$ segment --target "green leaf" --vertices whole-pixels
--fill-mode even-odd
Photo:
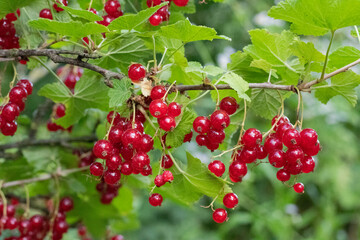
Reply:
[[[325,60],[325,56],[314,47],[314,44],[310,42],[306,43],[300,40],[296,40],[290,46],[292,50],[294,55],[297,56],[302,64],[306,64],[312,62],[322,62],[322,64]]]
[[[168,4],[164,2],[164,3],[154,7],[148,8],[139,12],[136,14],[128,14],[118,18],[111,22],[109,26],[107,27],[111,30],[115,30],[119,31],[124,30],[129,30],[129,31],[136,28],[141,25],[147,22],[150,17],[158,10],[162,7]]]
[[[120,81],[121,80],[116,80],[112,83],[114,83],[114,87],[113,88],[109,90],[108,94],[110,99],[109,102],[109,107],[112,108],[118,107],[124,105],[122,104],[126,104],[126,101],[130,98],[132,93],[131,88],[132,86],[131,81],[129,78],[125,78]]]
[[[66,22],[62,22],[46,19],[39,19],[33,20],[28,22],[29,26],[37,29],[60,34],[65,36],[69,36],[77,38],[81,38],[89,35],[103,33],[110,31],[104,26],[100,24],[94,23],[83,23],[78,21]]]
[[[0,164],[0,179],[7,181],[17,180],[26,178],[33,177],[34,171],[33,166],[32,166],[27,162],[25,158],[21,158],[13,161],[11,160],[7,160],[4,162]]]
[[[104,20],[99,16],[97,15],[92,12],[86,10],[70,8],[71,7],[62,6],[63,9],[71,15],[87,20],[92,22],[95,21],[99,21]]]
[[[231,62],[227,65],[228,70],[233,72],[241,76],[242,78],[248,82],[254,82],[258,83],[267,81],[268,77],[268,74],[259,68],[251,67],[251,62],[252,64],[253,59],[249,54],[239,51],[231,55]]]
[[[315,97],[321,102],[325,104],[333,97],[339,95],[343,97],[351,104],[355,106],[357,102],[357,95],[355,89],[360,83],[360,76],[351,71],[339,74],[331,78],[331,83],[324,82],[321,84],[314,87],[315,91]]]
[[[214,29],[203,26],[200,26],[192,25],[188,19],[181,21],[179,21],[174,24],[166,26],[161,27],[160,30],[159,34],[164,37],[178,39],[184,42],[185,43],[196,41],[207,40],[211,41],[215,39],[219,39],[232,40],[224,36],[218,36],[216,31]]]
[[[66,108],[66,115],[61,118],[56,120],[56,123],[59,124],[65,128],[67,128],[76,123],[84,116],[86,109],[91,108],[97,108],[101,110],[108,111],[109,101],[108,93],[109,89],[101,80],[99,76],[90,73],[88,74],[84,74],[82,78],[77,82],[75,89],[74,94],[71,93],[64,84],[60,83],[47,84],[40,90],[38,94],[45,97],[49,98],[57,103],[61,103],[65,104]]]
[[[24,7],[31,4],[34,1],[32,0],[0,0],[0,18],[3,18],[6,14],[14,12],[19,8]]]
[[[339,68],[343,67],[359,59],[360,59],[360,50],[357,49],[357,48],[349,46],[345,46],[345,47],[338,48],[337,50],[332,53],[329,57],[329,66]]]
[[[249,91],[249,84],[240,76],[235,73],[231,72],[229,72],[222,76],[220,80],[230,85],[230,87],[236,91],[239,97],[247,100],[250,101],[250,99],[246,93],[245,93],[248,89]]]
[[[323,35],[330,31],[334,31],[341,28],[356,25],[360,25],[360,17],[359,13],[360,5],[360,0],[286,0],[281,2],[276,6],[272,7],[269,12],[269,16],[278,19],[284,20],[292,23],[291,28],[295,33],[306,35],[313,35],[318,36]]]
[[[173,131],[168,133],[166,139],[166,143],[167,145],[173,147],[171,148],[176,148],[182,145],[183,144],[183,140],[185,135],[191,132],[192,126],[192,124],[194,120],[197,116],[195,112],[190,110],[186,108],[181,118],[181,120]]]
[[[246,46],[243,50],[250,55],[253,59],[258,60],[260,59],[265,60],[270,64],[271,64],[271,68],[277,70],[277,73],[282,76],[282,78],[286,80],[286,83],[291,84],[296,84],[299,78],[298,71],[303,69],[300,67],[298,62],[291,59],[292,53],[290,46],[296,38],[294,34],[289,31],[284,31],[280,34],[275,34],[269,33],[267,30],[258,29],[249,31],[253,45]]]
[[[60,160],[58,154],[58,149],[53,147],[34,147],[30,148],[27,148],[22,150],[22,152],[24,156],[30,165],[34,167],[34,171],[40,172],[41,171],[51,172],[55,170],[57,167],[57,162]]]
[[[198,73],[205,77],[208,76],[216,76],[224,73],[224,70],[219,67],[214,66],[212,65],[208,65],[203,67],[199,62],[189,62],[188,65],[188,67],[184,70],[188,73],[192,72],[194,73]]]
[[[272,90],[264,89],[252,89],[251,101],[250,108],[258,115],[264,118],[268,119],[272,119],[278,112],[281,106],[281,99],[280,92]]]
[[[172,167],[172,171],[174,176],[174,181],[170,184],[166,184],[157,190],[159,192],[175,201],[179,202],[186,205],[190,205],[199,200],[203,194],[213,198],[217,196],[220,199],[222,199],[224,195],[232,191],[231,189],[223,179],[219,178],[214,175],[209,171],[207,166],[198,159],[194,157],[189,153],[187,153],[187,165],[186,170],[176,168],[176,166]]]

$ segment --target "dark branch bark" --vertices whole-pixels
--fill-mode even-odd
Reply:
[[[252,88],[253,88],[274,89],[288,91],[295,91],[295,90],[294,86],[290,85],[277,85],[269,83],[249,83],[249,87]],[[215,90],[213,89],[215,88],[210,85],[206,85],[202,84],[200,85],[180,85],[176,86],[176,89],[179,91],[198,90]],[[232,89],[228,84],[218,84],[220,85],[216,85],[217,90]]]

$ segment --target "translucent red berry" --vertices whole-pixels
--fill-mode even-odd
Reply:
[[[116,18],[122,15],[121,12],[121,6],[118,0],[110,0],[105,3],[104,9],[107,14],[115,18]]]
[[[52,14],[50,9],[46,8],[44,9],[42,9],[39,14],[40,19],[41,18],[44,18],[52,20],[53,18]]]
[[[109,141],[105,140],[100,140],[96,142],[93,149],[93,153],[94,153],[96,157],[103,159],[105,159],[110,155],[113,150],[113,146],[112,145]]]
[[[293,147],[298,146],[301,144],[301,140],[300,133],[295,129],[288,129],[288,130],[284,132],[282,140],[284,145],[289,148]]]
[[[312,146],[306,147],[303,146],[302,149],[306,155],[313,156],[317,155],[319,152],[321,148],[319,140],[317,140],[316,144]]]
[[[166,91],[165,87],[161,85],[156,85],[158,86],[154,86],[151,91],[150,96],[152,100],[155,100],[160,99],[164,97],[166,93]]]
[[[217,210],[216,208],[214,212],[213,213],[213,220],[217,223],[222,223],[226,221],[227,219],[227,211],[225,209],[219,208]]]
[[[211,141],[217,143],[222,143],[224,141],[225,137],[225,132],[222,130],[216,131],[218,130],[210,129],[207,134],[207,138]]]
[[[214,160],[216,161],[212,161],[208,166],[209,171],[211,172],[218,177],[220,177],[224,174],[225,170],[225,164],[218,160]]]
[[[276,175],[278,180],[284,182],[288,181],[290,179],[291,175],[291,174],[286,171],[287,170],[281,169],[279,170],[278,171]]]
[[[1,115],[2,119],[8,122],[12,122],[13,121],[18,117],[20,113],[20,109],[19,108],[16,104],[12,103],[8,103],[3,107]]]
[[[57,0],[56,3],[53,4],[54,9],[58,12],[64,11],[64,9],[59,6],[65,5],[63,6],[67,6],[68,5],[68,1],[66,0],[62,0],[61,3],[62,1],[62,5],[60,2],[60,0]]]
[[[256,147],[256,155],[257,153],[256,157],[257,156],[256,158],[262,160],[260,159],[265,159],[267,157],[268,153],[263,145],[260,145]]]
[[[123,145],[128,147],[137,149],[140,146],[141,142],[142,135],[141,134],[138,130],[134,129],[129,129],[125,131],[122,136],[122,141]]]
[[[141,141],[139,147],[137,148],[141,151],[146,153],[153,149],[154,142],[153,138],[149,135],[147,134],[143,134],[145,135],[142,135]]]
[[[206,146],[207,140],[207,136],[205,135],[197,135],[196,137],[196,141],[199,146]]]
[[[160,187],[164,185],[165,183],[163,176],[164,175],[157,175],[154,180],[154,184],[158,187]]]
[[[107,184],[111,185],[116,184],[119,180],[120,182],[121,176],[120,171],[118,170],[113,170],[107,169],[109,170],[105,171],[104,176],[104,180]]]
[[[132,159],[132,166],[133,170],[141,171],[145,166],[150,164],[150,160],[149,156],[145,153],[141,152],[139,152],[135,154]]]
[[[162,16],[160,14],[156,13],[152,15],[149,19],[149,23],[154,26],[157,26],[161,24],[163,20]]]
[[[314,159],[310,156],[306,156],[301,160],[302,166],[302,172],[304,173],[308,173],[313,172],[315,167],[315,163]]]
[[[251,148],[253,148],[260,144],[261,144],[262,140],[262,135],[260,131],[254,128],[249,128],[251,129],[246,130],[241,140],[241,143],[245,145],[244,146]]]
[[[291,124],[289,123],[284,123],[280,125],[279,124],[277,131],[276,130],[277,138],[280,139],[282,141],[283,136],[286,131],[293,128]]]
[[[167,170],[168,171],[164,171],[162,175],[165,182],[172,182],[174,179],[172,172]]]
[[[268,159],[269,159],[269,163],[276,168],[280,168],[284,166],[286,162],[285,153],[281,150],[277,150],[269,154]]]
[[[238,156],[237,160],[243,163],[245,163],[249,164],[254,162],[255,160],[256,162],[257,154],[256,148],[251,148],[245,147],[240,153]]]
[[[300,133],[301,139],[301,143],[302,147],[308,148],[314,146],[316,143],[318,139],[318,136],[315,130],[311,129],[303,129]]]
[[[173,0],[173,1],[176,6],[183,7],[187,5],[189,1],[190,0]]]
[[[238,105],[236,99],[232,97],[226,97],[222,99],[220,103],[220,109],[226,112],[230,115],[234,114],[238,108]]]
[[[186,142],[190,142],[193,136],[193,132],[191,130],[190,133],[186,134],[184,137],[183,142],[185,143]]]
[[[236,194],[233,193],[229,193],[225,195],[223,199],[223,203],[226,208],[235,208],[237,205],[239,201],[238,202],[238,198]]]
[[[228,114],[224,111],[222,110],[218,110],[214,112],[213,112],[210,118],[211,125],[213,129],[218,130],[222,130],[225,128],[229,126],[230,122],[230,118]]]
[[[15,85],[23,88],[27,91],[28,96],[29,95],[33,94],[32,93],[33,87],[33,85],[29,80],[25,79],[22,79]]]
[[[286,116],[282,117],[277,121],[277,119],[280,117],[277,115],[272,119],[271,123],[273,127],[274,126],[276,122],[276,126],[274,127],[274,131],[277,131],[278,127],[279,126],[284,123],[290,123],[289,119]]]
[[[131,80],[136,83],[143,79],[146,75],[146,71],[145,67],[140,64],[133,64],[129,67],[128,71],[128,75]]]
[[[25,102],[26,99],[28,94],[26,90],[24,88],[20,87],[15,87],[11,89],[9,93],[9,98],[10,102],[15,103],[21,103]]]
[[[176,122],[174,118],[170,116],[164,116],[166,117],[158,118],[158,123],[160,128],[163,130],[167,132],[172,131],[176,126]]]
[[[149,107],[149,110],[151,115],[156,118],[161,118],[166,116],[168,110],[168,106],[167,105],[163,100],[160,99],[152,101]]]
[[[13,136],[17,130],[17,122],[15,121],[11,121],[13,122],[6,122],[2,124],[1,129],[2,134],[6,136]]]
[[[59,210],[62,212],[67,212],[72,210],[74,206],[73,200],[69,197],[65,197],[61,199],[59,206]]]
[[[304,193],[304,185],[301,183],[296,183],[293,187],[293,188],[296,193]]]
[[[278,138],[268,137],[270,138],[266,138],[264,145],[265,150],[269,153],[273,153],[271,152],[278,150],[282,150],[283,148],[282,140],[281,142]]]
[[[181,105],[176,102],[173,102],[168,105],[168,115],[175,118],[176,117],[180,115],[181,113]]]
[[[99,162],[95,162],[91,164],[90,167],[90,173],[95,176],[100,176],[102,175],[104,170],[103,165]]]
[[[149,7],[153,7],[161,4],[162,2],[162,0],[147,0],[147,6]]]
[[[108,169],[113,170],[117,170],[120,166],[122,162],[122,160],[120,156],[115,154],[110,157],[106,159],[106,167],[107,165]]]
[[[203,134],[207,133],[209,131],[211,123],[209,119],[207,117],[203,116],[199,116],[194,120],[193,125],[194,130],[198,133]],[[220,130],[222,130],[221,128]]]
[[[170,156],[168,155],[164,155],[162,158],[161,165],[163,168],[168,169],[172,167],[173,166],[173,162]]]
[[[235,178],[242,177],[244,177],[247,173],[247,167],[245,163],[242,163],[238,161],[237,161],[230,163],[229,171],[229,175]]]
[[[149,198],[149,202],[152,206],[156,207],[157,206],[161,206],[163,199],[161,195],[157,193],[152,194]]]

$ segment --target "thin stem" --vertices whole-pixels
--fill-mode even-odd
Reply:
[[[111,122],[108,130],[106,135],[105,135],[104,139],[108,140],[109,134],[111,130],[114,123],[114,121],[116,117],[115,118],[117,111],[115,110],[114,109]],[[133,126],[134,128],[134,125]]]
[[[131,6],[136,13],[138,13],[138,11],[135,7],[132,2],[132,0],[128,0],[129,5]]]
[[[296,92],[297,90],[298,98],[297,113],[296,122],[294,126],[296,129],[297,124],[298,125],[300,117],[300,111],[301,103],[302,97],[301,99],[301,94],[298,88],[295,88]]]
[[[355,30],[355,31],[357,35],[359,43],[360,43],[360,34],[358,29],[356,25],[354,26]]]
[[[172,155],[170,151],[168,149],[168,154],[171,158],[175,166],[178,170],[179,172],[185,175],[186,174],[188,174],[186,172],[182,170],[175,160],[175,159]]]
[[[332,31],[331,33],[331,37],[329,45],[326,53],[324,65],[322,72],[321,77],[319,81],[320,82],[324,80],[325,72],[326,74],[326,69],[328,61],[330,51],[333,41],[335,35],[335,31]]]
[[[98,46],[98,48],[99,50],[113,42],[124,36],[126,33],[123,33],[121,34],[113,39],[112,39],[104,44],[103,44],[107,39],[108,38],[104,38],[100,43]]]
[[[220,154],[212,157],[213,159],[218,158],[224,155],[229,152],[231,152],[237,149],[242,147],[242,145],[238,145],[234,147],[225,151],[224,151]]]
[[[176,81],[174,81],[168,88],[165,94],[162,99],[164,102],[169,92],[176,83]]]
[[[217,94],[216,109],[219,107],[220,99],[220,95],[219,91],[214,84],[210,83],[208,84],[210,85],[216,90]]]
[[[132,124],[132,129],[136,128],[135,127],[135,123],[136,109],[135,102],[132,103],[133,109]]]
[[[6,218],[7,214],[7,200],[1,188],[2,184],[3,186],[3,181],[1,181],[0,184],[0,195],[3,205],[3,217]]]
[[[57,217],[60,201],[60,185],[59,180],[57,175],[54,175],[54,179],[56,191],[55,199],[55,206],[52,217],[50,222],[51,226],[50,227],[51,231],[50,232],[52,238],[52,236],[54,231],[55,221],[56,215]]]
[[[93,0],[91,0],[89,4],[88,10],[89,12],[91,8],[93,3]]]
[[[168,49],[166,46],[165,49],[159,64],[158,67],[160,68],[164,60],[166,53]]]
[[[244,130],[246,118],[247,112],[247,106],[245,98],[244,100],[244,113],[243,120],[241,126],[241,130],[239,135],[238,144],[242,141],[241,140]]]
[[[155,69],[157,69],[157,65],[156,52],[156,43],[154,35],[152,36],[153,42],[153,47],[154,49],[153,50],[154,64]]]
[[[272,70],[271,68],[269,72],[268,81],[266,82],[271,83]]]

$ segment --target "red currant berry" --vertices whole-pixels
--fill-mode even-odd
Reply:
[[[225,132],[222,130],[217,131],[213,129],[210,129],[207,134],[207,138],[211,141],[217,143],[222,143],[225,138]]]
[[[302,147],[306,148],[310,148],[315,145],[318,139],[318,136],[315,130],[311,129],[304,129],[300,132],[301,140]]]
[[[152,137],[150,135],[146,134],[144,134],[141,139],[141,144],[140,142],[139,150],[146,153],[153,149],[154,142]]]
[[[134,154],[134,149],[132,147],[126,146],[121,146],[120,151],[122,157],[123,157],[125,161],[130,161],[132,158]]]
[[[44,221],[44,217],[40,215],[35,215],[30,218],[30,229],[35,230],[39,230],[43,227]]]
[[[16,17],[15,13],[10,13],[5,16],[6,20],[10,20],[8,21],[12,22],[17,20],[17,15]]]
[[[286,123],[290,123],[289,119],[285,116],[280,118],[278,122],[277,119],[280,117],[277,115],[272,119],[271,123],[273,127],[275,124],[276,123],[276,126],[274,127],[274,131],[277,131],[278,128],[281,124]],[[277,124],[276,122],[277,121]]]
[[[285,155],[283,151],[281,150],[277,150],[269,154],[268,159],[269,159],[269,163],[276,168],[280,168],[284,166],[286,162]]]
[[[245,147],[238,155],[237,160],[243,163],[247,163],[248,164],[252,163],[256,161],[257,153],[256,148],[249,148]]]
[[[115,184],[120,181],[121,177],[120,171],[116,170],[112,170],[108,169],[109,170],[105,171],[104,176],[104,180],[107,184],[111,185]]]
[[[282,137],[283,144],[289,148],[293,147],[298,146],[301,144],[301,140],[300,133],[295,129],[288,129],[285,133],[284,131],[283,139]]]
[[[105,140],[100,140],[96,142],[93,148],[93,152],[95,156],[101,159],[105,159],[110,155],[113,150],[113,146],[112,145],[109,141]]]
[[[1,129],[2,134],[6,136],[13,136],[15,133],[17,129],[17,122],[13,121],[14,122],[6,122],[2,124]]]
[[[18,220],[14,217],[9,217],[6,222],[5,228],[8,229],[13,230],[17,228],[18,226]]]
[[[121,164],[122,162],[122,160],[120,156],[118,155],[112,155],[112,156],[106,159],[106,167],[107,165],[108,169],[113,170],[117,170]]]
[[[284,123],[280,125],[279,124],[277,131],[276,130],[277,138],[280,139],[282,141],[284,133],[288,130],[293,128],[291,124],[289,123]]]
[[[293,187],[295,192],[298,193],[302,193],[300,194],[304,193],[304,185],[301,183],[296,183]]]
[[[60,222],[56,222],[54,226],[54,231],[61,234],[66,233],[68,230],[68,223],[67,225],[66,221],[58,221]]]
[[[152,15],[149,19],[149,23],[153,26],[157,26],[161,24],[163,20],[162,16],[160,14],[156,13]]]
[[[237,205],[239,201],[238,202],[238,198],[236,194],[233,193],[229,193],[225,195],[223,199],[223,203],[226,208],[235,208]]]
[[[91,164],[90,167],[90,173],[94,176],[100,176],[102,175],[104,170],[103,165],[99,162],[95,162]]]
[[[200,135],[196,136],[196,141],[199,146],[206,146],[207,140],[207,136],[205,135]]]
[[[166,93],[166,91],[165,87],[161,85],[156,85],[158,86],[154,86],[151,91],[150,96],[152,100],[155,100],[160,99],[164,97]]]
[[[199,116],[194,120],[193,125],[194,130],[198,133],[203,134],[207,133],[209,131],[210,127],[211,124],[209,119],[208,118],[203,116]]]
[[[59,104],[56,108],[56,116],[59,118],[63,117],[64,115],[65,117],[65,111],[66,109],[64,105],[63,104]]]
[[[227,211],[225,209],[219,208],[217,210],[216,208],[214,212],[213,213],[213,220],[217,223],[222,223],[226,221],[227,219]]]
[[[109,134],[108,138],[111,143],[114,144],[121,143],[122,139],[123,132],[120,128],[116,127],[112,127],[109,133]]]
[[[22,235],[26,235],[28,232],[30,228],[30,221],[26,219],[22,220],[19,224],[19,230],[21,234]]]
[[[115,18],[116,18],[122,15],[121,13],[120,15],[121,10],[121,6],[118,0],[110,0],[105,3],[104,9],[107,14]]]
[[[110,112],[109,112],[107,116],[107,120],[109,124],[113,123],[113,125],[117,125],[119,122],[121,118],[119,113],[112,111]]]
[[[164,116],[166,117],[158,118],[158,123],[160,128],[165,131],[168,132],[174,130],[174,129],[176,126],[176,122],[174,118],[170,116]]]
[[[149,198],[149,202],[152,206],[156,207],[157,206],[161,206],[163,199],[163,198],[160,194],[156,193],[152,194]]]
[[[193,136],[193,132],[191,130],[190,133],[186,134],[184,137],[183,142],[185,143],[186,142],[190,142]]]
[[[256,147],[256,158],[259,159],[265,159],[267,157],[268,153],[265,149],[265,147],[261,145],[260,145]]]
[[[131,162],[124,162],[123,164],[122,162],[121,169],[121,173],[125,175],[129,175],[131,174],[133,170],[132,167]]]
[[[138,130],[134,129],[129,129],[125,131],[122,136],[122,141],[123,145],[128,147],[137,149],[140,146],[141,142],[142,135],[141,134]]]
[[[149,110],[151,115],[156,118],[161,118],[166,116],[168,110],[168,106],[167,105],[163,100],[160,99],[152,101],[149,107]]]
[[[141,133],[145,132],[144,131],[144,125],[142,124],[143,123],[137,120],[135,120],[134,125],[132,121],[130,123],[130,121],[128,122],[126,128],[128,129],[132,129],[130,128],[137,130]]]
[[[111,240],[124,240],[124,237],[121,235],[117,235],[113,237],[112,236]]]
[[[284,182],[288,181],[289,180],[291,176],[290,173],[289,173],[285,170],[284,169],[280,169],[280,171],[279,169],[276,175],[278,180]]]
[[[296,147],[288,149],[286,153],[286,157],[288,162],[295,162],[300,161],[304,158],[304,154],[303,150],[299,147]]]
[[[265,140],[264,146],[265,150],[269,153],[271,153],[278,150],[282,150],[283,148],[282,142],[277,138],[274,138],[270,137]]]
[[[144,115],[141,111],[137,110],[135,112],[135,120],[141,122],[141,123],[145,123],[146,121],[146,119]]]
[[[97,15],[98,13],[96,9],[92,8],[90,8],[89,11]]]
[[[68,2],[69,1],[65,0],[60,1],[63,3],[61,4],[59,0],[55,1],[58,3],[53,4],[54,9],[58,12],[64,11],[64,9],[58,6],[61,6],[63,4],[65,6],[69,5],[68,4]]]
[[[62,198],[60,202],[59,207],[60,212],[67,212],[72,210],[73,208],[73,201],[72,199],[68,197],[63,197],[65,198]]]
[[[32,94],[33,86],[33,85],[29,80],[25,79],[21,79],[16,85],[16,86],[24,88],[27,92],[28,95],[31,95]]]
[[[225,170],[225,166],[221,161],[217,160],[213,161],[208,165],[209,172],[210,171],[211,172],[218,177],[220,177],[224,174]]]
[[[133,64],[129,67],[128,71],[128,75],[131,80],[135,83],[137,83],[143,79],[146,75],[146,71],[145,67],[140,64]]]
[[[301,173],[302,171],[302,166],[301,162],[289,162],[285,165],[284,170],[285,170],[291,174],[292,175],[297,175]]]
[[[161,4],[162,2],[162,0],[147,0],[147,6],[149,7],[153,7]]]
[[[173,102],[168,105],[168,115],[175,118],[176,117],[180,115],[181,113],[181,105],[176,102]]]
[[[150,164],[150,160],[148,155],[146,153],[138,152],[137,155],[136,153],[132,159],[132,166],[133,170],[141,171],[145,166]]]
[[[157,175],[154,180],[154,184],[158,187],[159,187],[163,186],[166,182],[164,180],[163,175]]]
[[[10,102],[17,103],[21,103],[25,102],[28,94],[26,90],[24,88],[20,87],[15,87],[11,89],[9,93],[9,98]]]
[[[40,19],[41,18],[44,18],[52,20],[53,18],[52,14],[50,9],[46,8],[44,9],[42,9],[39,14]]]
[[[13,121],[18,117],[20,113],[20,109],[19,108],[16,104],[12,103],[8,103],[3,107],[1,115],[2,119],[8,122],[12,122]]]
[[[218,149],[219,147],[219,143],[217,143],[210,140],[212,139],[207,138],[206,146],[209,150],[213,152],[214,151]]]
[[[141,173],[140,171],[141,175],[146,176],[152,175],[152,169],[150,165],[145,165],[141,171]]]
[[[190,0],[173,0],[173,1],[176,6],[183,7],[187,5],[189,1]]]
[[[226,112],[230,115],[234,114],[238,108],[238,105],[236,99],[232,97],[226,97],[222,99],[220,103],[220,109]]]
[[[165,182],[172,182],[174,179],[172,172],[168,171],[164,171],[162,175]]]
[[[238,161],[237,161],[230,163],[229,172],[230,176],[232,176],[236,178],[240,177],[244,177],[247,173],[247,167],[245,163],[242,163]]]
[[[172,167],[173,166],[173,162],[170,156],[168,155],[164,155],[162,158],[161,165],[163,168],[168,169]]]
[[[251,129],[246,130],[241,140],[241,143],[245,145],[244,146],[251,148],[253,148],[260,144],[262,141],[262,135],[260,131],[254,128],[249,128]]]
[[[304,147],[302,148],[305,154],[310,156],[314,156],[318,154],[320,150],[321,149],[319,140],[318,140],[315,145],[314,145],[311,147]]]
[[[230,118],[228,114],[224,111],[222,110],[218,110],[214,112],[213,112],[210,118],[211,126],[216,130],[222,130],[227,127],[229,126],[230,122]]]
[[[160,15],[161,16],[163,21],[168,21],[170,17],[170,14],[168,5],[165,6],[159,9],[156,13]]]
[[[302,172],[305,173],[309,173],[314,171],[315,166],[315,162],[313,158],[309,156],[305,156],[301,161],[302,165]]]

